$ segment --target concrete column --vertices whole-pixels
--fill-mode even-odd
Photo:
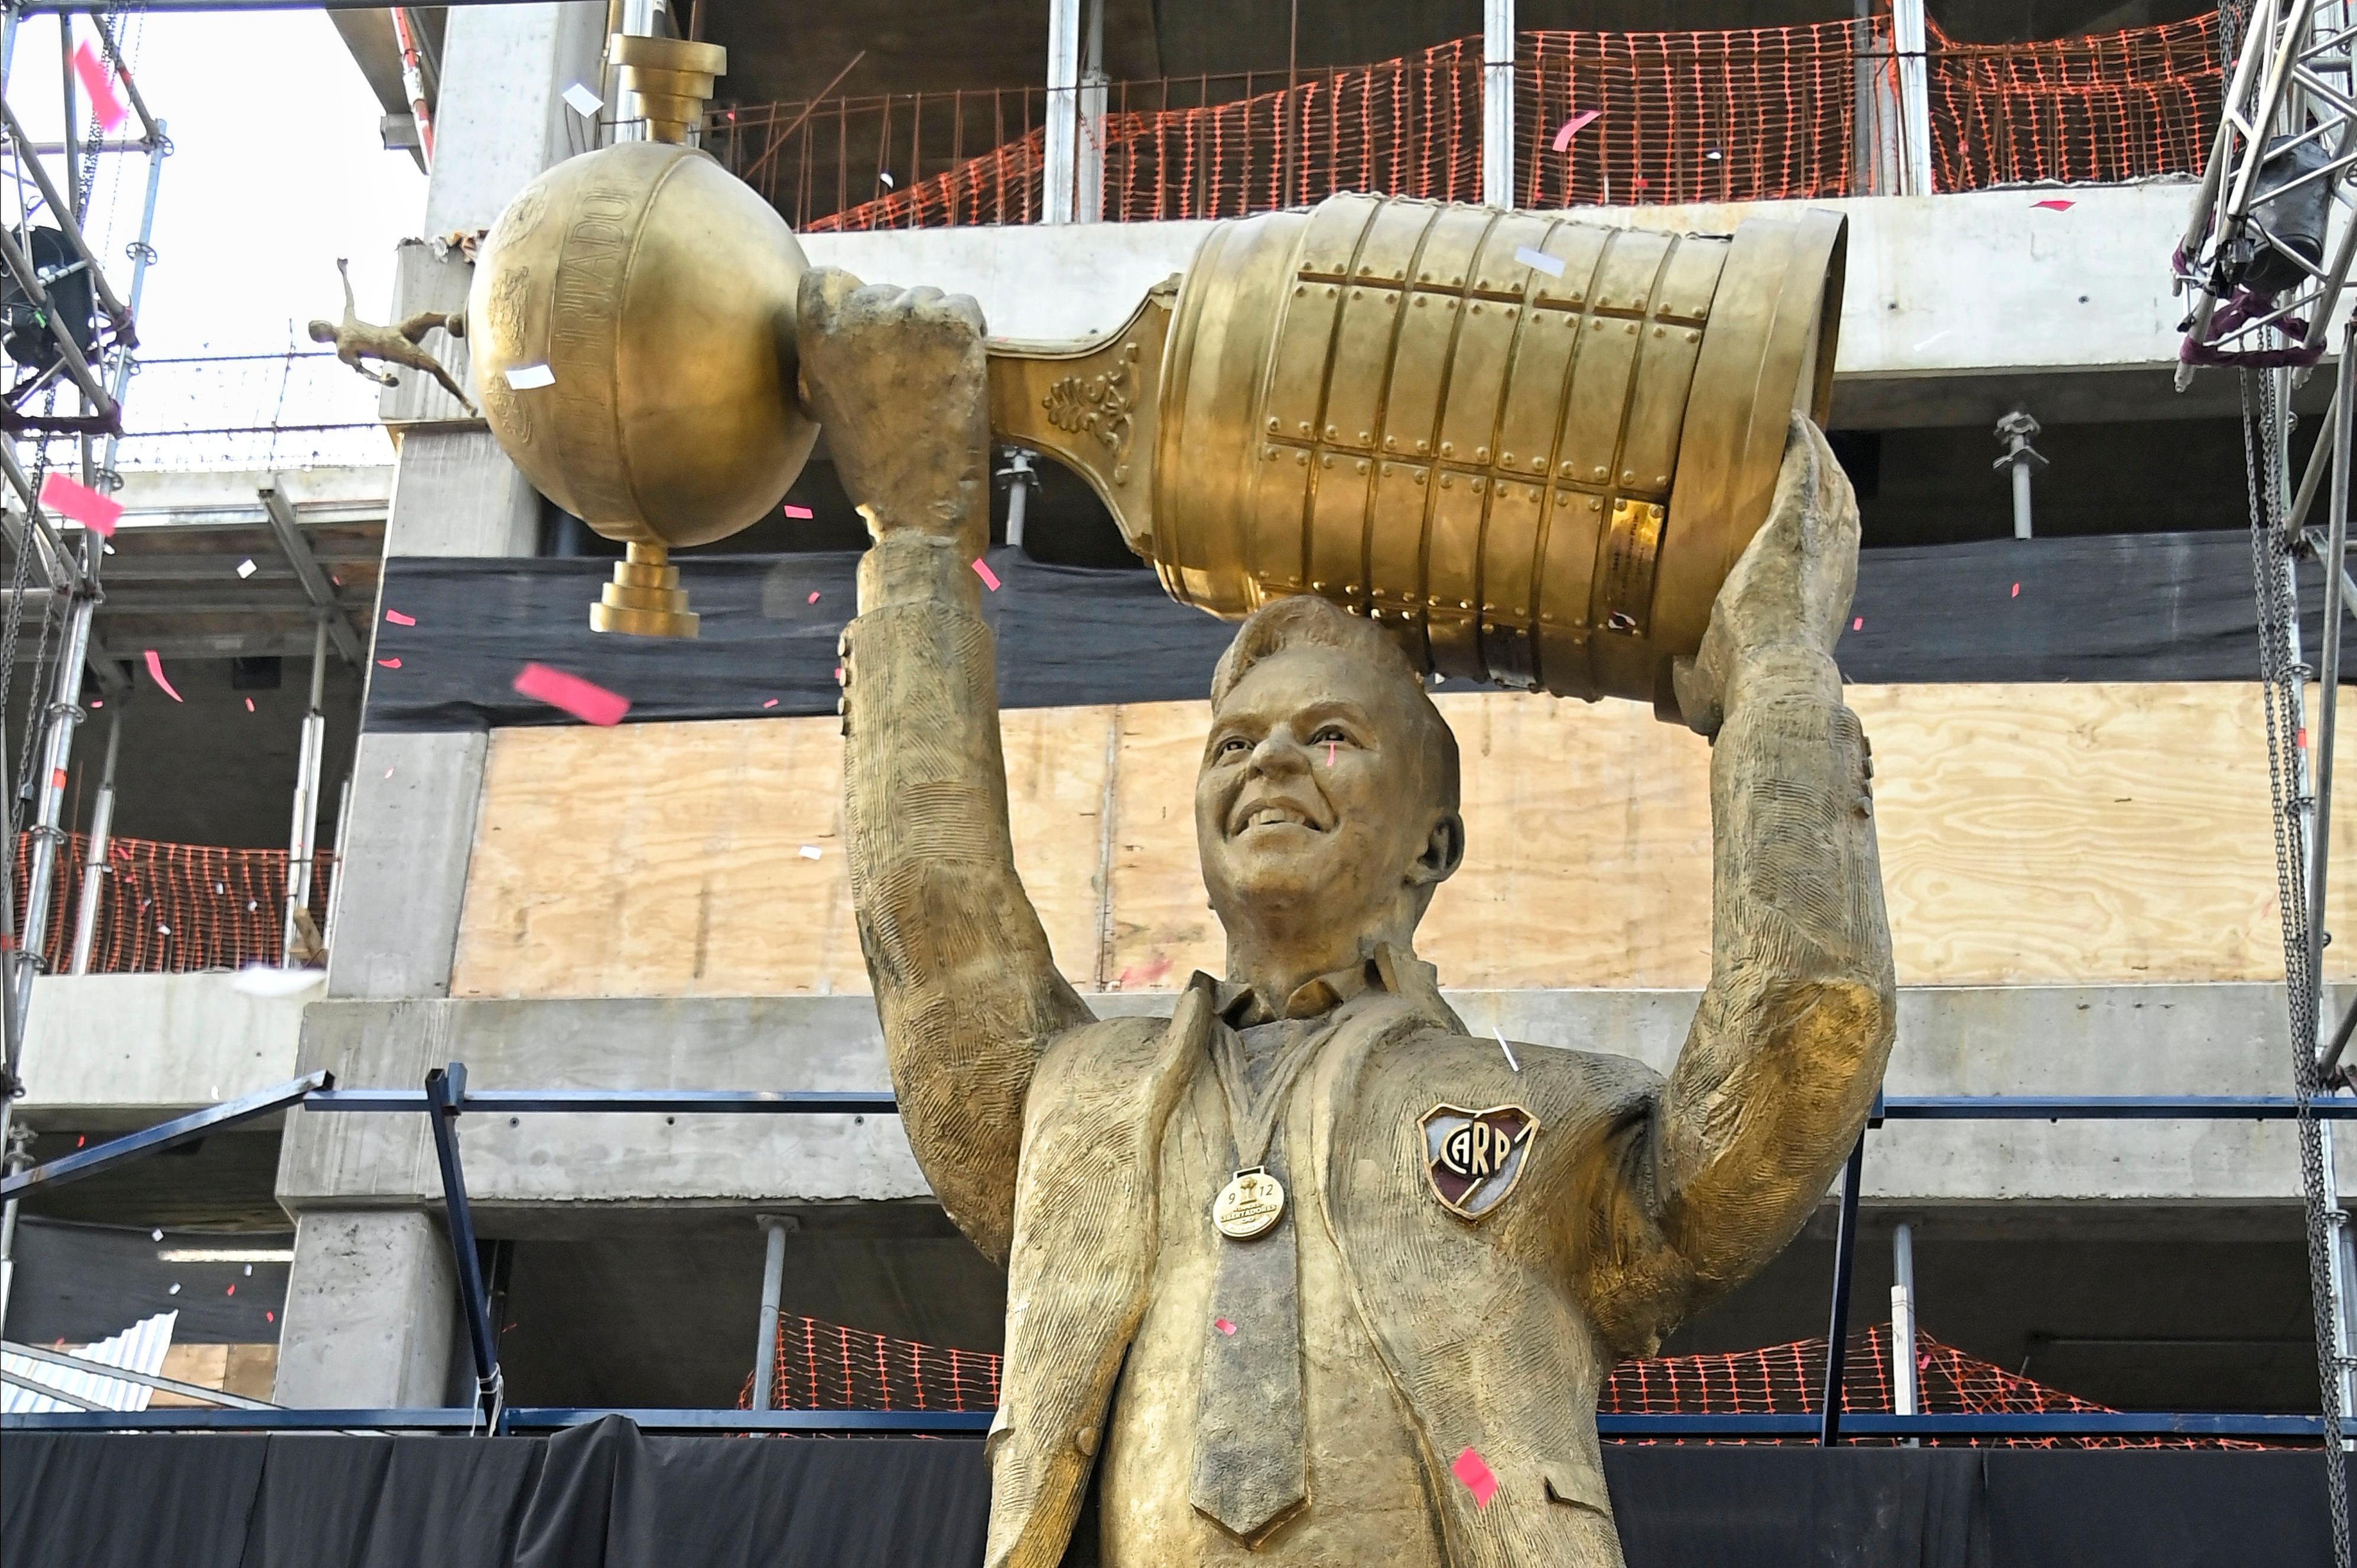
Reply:
[[[447,1402],[457,1301],[449,1246],[437,1222],[425,1213],[349,1211],[309,1212],[300,1218],[281,1335],[274,1401],[305,1408],[402,1408],[439,1406]]]
[[[1486,0],[1482,84],[1482,201],[1495,207],[1512,207],[1515,202],[1515,162],[1514,157],[1515,99],[1514,59],[1516,45],[1515,0]]]
[[[407,1182],[416,1208],[355,1208],[379,1173],[366,1159],[308,1177],[319,1133],[296,1119],[281,1159],[280,1185],[318,1194],[299,1214],[296,1262],[283,1330],[277,1398],[307,1406],[440,1405],[447,1397],[457,1298],[447,1243],[433,1211],[438,1183]],[[487,747],[483,735],[362,733],[356,756],[328,995],[391,999],[447,995]],[[488,229],[526,182],[591,144],[561,94],[575,82],[595,82],[607,11],[602,0],[454,8],[442,59],[435,167],[422,231],[432,237]],[[404,426],[386,537],[386,556],[532,554],[537,546],[540,500],[483,428],[411,376],[386,395],[383,415]],[[393,314],[458,307],[471,281],[461,253],[412,245],[404,252]],[[420,1009],[398,1009],[394,1022],[411,1032],[382,1050],[382,1073],[354,1073],[348,1082],[414,1088],[437,1044],[414,1019]],[[367,1145],[414,1155],[425,1129],[418,1125],[378,1130]],[[465,376],[464,344],[451,344],[454,369]]]

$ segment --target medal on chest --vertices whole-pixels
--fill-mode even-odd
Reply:
[[[1225,1103],[1238,1162],[1232,1176],[1212,1201],[1210,1217],[1220,1234],[1232,1240],[1249,1241],[1275,1230],[1284,1217],[1288,1197],[1282,1179],[1269,1167],[1268,1152],[1290,1088],[1327,1032],[1323,1027],[1305,1030],[1276,1051],[1256,1086],[1244,1060],[1244,1047],[1234,1034],[1218,1030],[1213,1045],[1214,1071]]]
[[[1211,1214],[1214,1224],[1224,1236],[1236,1240],[1253,1240],[1269,1231],[1282,1217],[1287,1197],[1280,1180],[1262,1167],[1256,1166],[1237,1171],[1213,1201]]]

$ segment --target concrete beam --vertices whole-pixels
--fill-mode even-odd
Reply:
[[[2183,305],[2170,295],[2167,259],[2183,226],[2190,185],[2168,181],[2125,187],[2072,188],[2065,211],[2037,207],[2048,191],[2004,190],[1948,195],[1583,209],[1579,218],[1652,230],[1726,233],[1748,215],[1819,206],[1849,214],[1848,266],[1835,407],[1836,424],[1854,428],[1986,424],[2015,403],[2088,408],[2111,420],[2229,415],[2235,408],[2231,377],[2206,376],[2185,399],[2169,391]],[[931,285],[976,295],[996,336],[1060,339],[1118,328],[1149,285],[1184,268],[1211,224],[1178,221],[1061,227],[978,227],[802,236],[813,263],[846,267],[869,281]]]
[[[16,1112],[34,1129],[95,1133],[135,1130],[296,1078],[304,1006],[320,993],[316,989],[289,997],[257,997],[238,992],[226,972],[50,976],[36,979],[22,1064],[27,1092]]]
[[[307,1015],[301,1067],[332,1069],[343,1084],[414,1086],[432,1062],[465,1060],[474,1087],[877,1089],[888,1083],[872,1004],[866,996],[320,1004]],[[488,1234],[521,1235],[591,1208],[698,1208],[741,1215],[776,1205],[912,1204],[929,1195],[895,1119],[542,1115],[463,1118],[461,1140],[470,1192]],[[2280,990],[2257,983],[2172,986],[1927,988],[1903,993],[1900,1042],[1887,1087],[1894,1093],[2042,1094],[2282,1092],[2289,1079]],[[2069,1205],[2121,1200],[2164,1205],[2288,1205],[2299,1201],[2298,1163],[2290,1128],[2242,1123],[1894,1123],[1869,1144],[1867,1197],[1912,1206]],[[289,1123],[278,1187],[290,1211],[436,1203],[439,1190],[421,1118],[304,1115]],[[1508,991],[1452,993],[1469,1027],[1540,1046],[1623,1050],[1665,1069],[1684,1038],[1698,993],[1664,991]],[[1166,1014],[1173,998],[1167,993],[1092,995],[1101,1014]],[[2357,1183],[2357,1151],[2343,1178]]]

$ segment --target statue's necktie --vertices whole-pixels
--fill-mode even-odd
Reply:
[[[1286,1211],[1272,1230],[1248,1240],[1222,1240],[1202,1367],[1190,1502],[1202,1513],[1247,1543],[1256,1543],[1294,1514],[1307,1500],[1296,1198],[1289,1197]],[[1259,1026],[1238,1036],[1215,1029],[1213,1044],[1240,1165],[1259,1165],[1292,1189],[1280,1124],[1286,1095],[1328,1026],[1326,1020],[1297,1020]]]

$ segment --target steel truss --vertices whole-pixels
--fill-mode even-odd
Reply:
[[[2357,35],[2350,0],[2255,0],[2248,12],[2204,177],[2173,262],[2176,290],[2190,296],[2176,380],[2182,392],[2201,364],[2267,368],[2313,365],[2324,353],[2327,331],[2357,252],[2357,224],[2339,210],[2356,202],[2341,176],[2357,161],[2357,79],[2351,59]]]

